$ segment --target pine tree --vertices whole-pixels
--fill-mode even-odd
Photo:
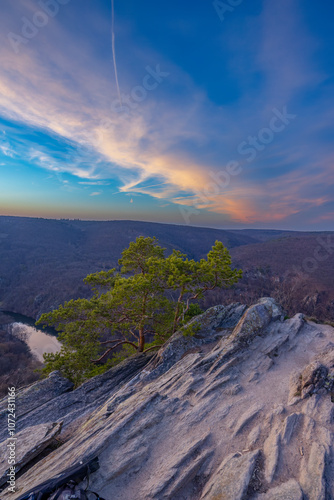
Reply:
[[[242,271],[232,269],[230,254],[221,242],[217,241],[205,259],[198,261],[190,260],[181,252],[174,250],[171,255],[165,258],[165,250],[159,246],[156,238],[139,237],[123,251],[119,264],[121,268],[120,273],[113,269],[88,275],[84,281],[93,288],[93,295],[91,299],[70,300],[56,310],[42,315],[37,323],[53,326],[60,332],[59,339],[62,344],[61,352],[54,354],[45,354],[45,366],[43,370],[46,374],[57,368],[77,385],[85,379],[102,372],[120,360],[137,352],[144,353],[159,347],[176,331],[181,328],[192,316],[201,310],[194,301],[199,301],[210,289],[230,287],[242,277]]]

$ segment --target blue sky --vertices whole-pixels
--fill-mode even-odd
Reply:
[[[17,0],[3,5],[0,23],[1,40],[0,95],[0,214],[91,219],[130,219],[218,227],[248,227],[311,230],[333,230],[334,215],[333,88],[334,59],[333,4],[326,0],[319,5],[310,0],[255,0],[194,2],[114,0],[114,34],[118,89],[116,81],[112,47],[112,2],[104,0]]]

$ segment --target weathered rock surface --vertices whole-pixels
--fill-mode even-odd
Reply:
[[[78,419],[82,419],[85,415],[90,413],[108,399],[113,392],[128,381],[141,369],[147,364],[150,358],[142,355],[134,357],[130,360],[121,364],[105,373],[87,381],[74,391],[72,383],[61,376],[59,372],[52,372],[48,378],[33,384],[27,388],[19,390],[16,397],[16,415],[18,419],[16,425],[16,432],[28,427],[51,421],[63,421],[63,432]],[[8,436],[7,429],[7,399],[3,398],[0,402],[0,442]]]
[[[257,451],[245,453],[243,456],[241,453],[235,453],[228,456],[223,462],[216,473],[212,475],[205,487],[200,500],[213,499],[228,500],[232,498],[236,500],[242,500],[245,496],[247,492],[251,478],[254,472],[256,463],[260,453],[258,449]]]
[[[249,308],[238,304],[228,307],[216,306],[194,320],[201,326],[194,337],[185,337],[178,331],[152,359],[138,356],[73,390],[57,373],[52,375],[50,397],[46,397],[42,384],[50,384],[50,380],[29,387],[20,393],[18,431],[29,432],[31,426],[64,421],[60,437],[65,443],[30,467],[26,464],[23,476],[17,479],[17,496],[2,491],[1,500],[13,499],[71,466],[94,456],[99,456],[100,469],[90,476],[90,487],[106,499],[129,500],[283,500],[334,500],[334,331],[332,327],[307,322],[301,314],[285,321],[282,309],[271,299],[263,299]],[[33,398],[39,390],[41,395],[42,406]]]
[[[16,435],[15,439],[9,438],[0,444],[0,487],[8,481],[7,473],[9,472],[10,466],[8,462],[8,458],[11,459],[10,450],[12,450],[12,453],[16,460],[15,470],[16,474],[28,463],[41,453],[46,448],[52,443],[61,430],[61,423],[47,423],[27,428]]]
[[[261,494],[256,496],[256,500],[303,500],[303,493],[297,481],[293,479],[283,483],[279,486],[270,490],[265,494]]]

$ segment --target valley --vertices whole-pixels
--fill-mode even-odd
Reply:
[[[238,300],[249,303],[264,295],[272,295],[278,298],[291,314],[301,312],[321,320],[334,321],[334,253],[333,248],[334,232],[318,233],[272,230],[224,230],[135,221],[94,221],[41,219],[1,216],[0,221],[0,308],[35,318],[48,311],[57,307],[66,300],[89,296],[90,290],[82,281],[90,273],[117,267],[122,250],[139,236],[155,236],[169,254],[174,248],[194,259],[202,259],[218,238],[230,250],[233,265],[244,270],[243,280],[232,290],[211,294],[202,305],[206,307],[224,302],[234,302]]]

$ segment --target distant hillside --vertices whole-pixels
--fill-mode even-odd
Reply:
[[[17,312],[35,317],[69,299],[88,296],[90,290],[81,282],[88,273],[115,267],[123,249],[139,236],[156,236],[168,253],[174,248],[196,259],[204,257],[217,239],[223,242],[231,252],[234,264],[246,272],[241,286],[232,292],[211,295],[205,306],[224,300],[234,300],[239,297],[249,302],[264,294],[271,294],[286,272],[294,267],[302,268],[304,259],[312,259],[318,244],[319,234],[270,230],[222,230],[164,224],[129,221],[99,221],[55,220],[1,216],[0,221],[0,305],[2,309]],[[334,320],[334,254],[317,263],[317,269],[312,273],[304,273],[298,293],[298,310],[304,310],[299,306],[302,300],[319,301],[333,309]],[[334,237],[334,233],[322,233],[323,238]],[[306,308],[305,312],[312,313],[312,308]]]
[[[64,301],[74,297],[86,296],[89,291],[82,281],[87,274],[101,270],[116,267],[122,251],[126,247],[139,236],[156,236],[160,244],[170,252],[175,248],[185,253],[191,258],[203,258],[216,240],[221,240],[229,248],[258,242],[254,237],[227,231],[162,224],[127,221],[94,221],[52,220],[1,216],[0,221],[0,304],[2,309],[13,311],[36,317],[40,313],[58,305]]]
[[[281,237],[260,243],[247,245],[246,247],[233,248],[232,253],[235,262],[241,263],[245,269],[258,268],[265,268],[269,266],[275,274],[282,276],[288,271],[302,273],[311,277],[313,282],[318,286],[329,290],[333,289],[334,285],[333,279],[334,275],[334,233],[302,233],[286,237]],[[332,254],[326,248],[328,239],[333,242]],[[321,241],[326,245],[320,245]]]
[[[321,320],[334,320],[334,232],[324,232],[322,233],[290,233],[289,236],[283,234],[278,237],[260,243],[250,244],[246,246],[232,249],[231,254],[235,265],[241,267],[244,271],[244,278],[240,288],[246,289],[252,300],[264,295],[274,295],[286,308],[292,315],[298,311]]]

